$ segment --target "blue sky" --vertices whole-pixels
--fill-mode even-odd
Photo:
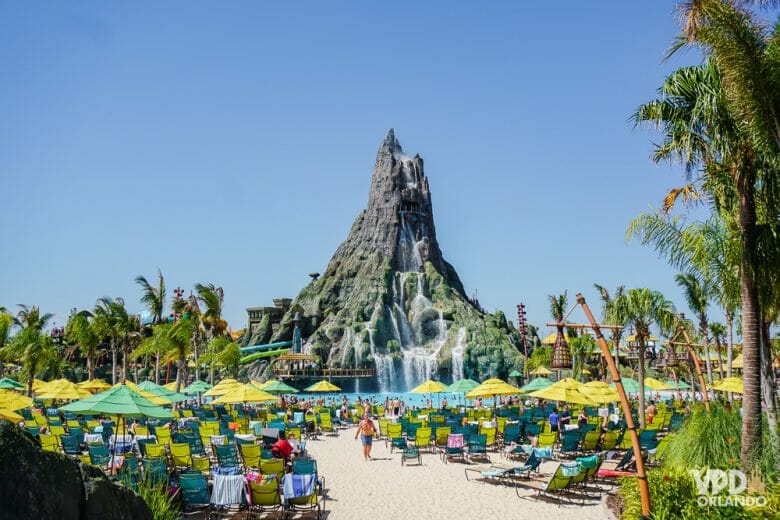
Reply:
[[[628,118],[637,105],[652,98],[667,72],[698,59],[692,53],[662,63],[664,53],[677,31],[673,2],[264,2],[67,2],[5,2],[0,2],[0,160],[2,247],[0,258],[0,305],[37,304],[63,324],[71,307],[89,308],[100,295],[123,296],[133,309],[140,310],[134,277],[162,269],[170,287],[212,282],[226,289],[225,315],[234,329],[244,327],[246,306],[270,305],[272,297],[295,296],[313,271],[322,271],[366,201],[375,153],[388,127],[393,127],[406,152],[422,154],[431,187],[438,235],[445,256],[457,269],[469,293],[475,290],[487,310],[502,309],[514,320],[516,302],[525,301],[531,323],[548,322],[547,294],[580,291],[599,309],[592,283],[659,289],[686,311],[671,269],[651,250],[623,240],[627,225],[636,214],[657,207],[666,189],[680,184],[681,169],[649,162],[653,133],[634,129]]]

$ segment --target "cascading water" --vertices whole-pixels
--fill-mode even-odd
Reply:
[[[464,378],[464,354],[467,336],[467,332],[465,327],[461,327],[458,331],[456,343],[452,350],[452,378],[453,382],[460,380]]]
[[[369,344],[371,354],[374,360],[379,392],[384,393],[389,392],[392,384],[395,380],[395,369],[393,360],[391,356],[380,354],[376,352],[373,334],[374,330],[370,328],[371,322],[366,322],[365,326],[369,333]]]

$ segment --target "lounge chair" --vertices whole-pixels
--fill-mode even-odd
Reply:
[[[285,474],[282,480],[282,487],[285,501],[288,508],[288,512],[303,511],[315,512],[317,520],[319,520],[324,502],[324,496],[320,496],[317,492],[316,487],[316,479],[315,475]]]
[[[620,432],[618,431],[607,431],[604,435],[601,445],[601,450],[614,450],[619,442]]]
[[[182,494],[183,504],[185,512],[194,510],[205,511],[204,516],[209,519],[209,510],[211,509],[208,483],[205,476],[200,473],[192,473],[182,472],[179,476],[180,489]]]
[[[559,464],[551,476],[547,481],[538,481],[522,482],[521,486],[527,487],[537,491],[537,496],[545,495],[561,497],[562,494],[570,490],[569,487],[574,477],[579,474],[579,470],[575,475],[567,476],[567,467],[563,464]],[[515,488],[519,497],[519,488]]]
[[[170,453],[174,466],[183,468],[192,467],[192,457],[189,443],[172,443],[170,446]],[[147,452],[148,450],[149,446],[147,446]]]
[[[543,460],[532,453],[523,465],[507,467],[505,466],[492,466],[488,469],[466,468],[464,470],[465,476],[469,481],[468,472],[474,472],[478,473],[480,478],[486,481],[494,481],[504,484],[510,480],[522,477],[528,477],[531,471],[537,471]]]
[[[475,458],[480,458],[485,459],[490,463],[490,458],[487,452],[486,437],[484,434],[478,434],[469,438],[468,443],[468,454],[469,460],[473,460]]]
[[[149,443],[145,443],[144,448],[142,454],[144,457],[155,458],[167,458],[167,454],[165,445],[161,444]]]
[[[83,440],[83,436],[75,435],[61,435],[60,440],[65,454],[70,455],[81,455],[81,441]]]
[[[273,458],[268,460],[262,459],[260,463],[260,472],[265,475],[284,474],[284,461],[280,459]]]
[[[387,429],[388,433],[386,444],[390,443],[391,454],[394,448],[399,449],[403,449],[406,445],[406,441],[402,435],[402,424],[389,424]]]
[[[407,460],[412,460],[416,459],[419,465],[422,465],[422,461],[419,449],[417,446],[408,446],[403,449],[402,454],[401,461],[401,465],[404,466]]]
[[[111,457],[108,448],[103,444],[97,444],[93,445],[89,445],[88,448],[90,459],[92,465],[101,466],[107,465]]]
[[[564,432],[561,436],[561,440],[560,453],[575,453],[579,451],[579,434],[576,430],[574,431]]]
[[[279,478],[275,475],[269,475],[258,481],[250,481],[249,483],[252,500],[252,505],[249,510],[248,518],[253,520],[259,518],[260,514],[273,511],[277,518],[283,518],[284,512],[282,498],[280,491]]]
[[[423,448],[431,448],[431,428],[418,428],[415,435],[415,445],[418,449]]]
[[[144,478],[155,484],[168,484],[168,476],[169,476],[167,464],[165,458],[146,458],[144,461]]]
[[[212,449],[215,454],[220,467],[237,467],[240,465],[236,448],[232,443],[227,445],[213,445]]]
[[[447,463],[450,458],[458,458],[465,463],[464,439],[462,434],[450,434],[447,438],[447,444],[441,452],[442,457],[444,462]]]
[[[244,468],[260,468],[261,450],[258,444],[243,444],[239,446],[243,462]]]
[[[596,431],[588,431],[582,439],[581,451],[585,452],[594,451],[597,449],[599,441],[600,436],[600,432]]]
[[[541,433],[538,435],[537,442],[536,446],[541,448],[548,447],[552,447],[557,440],[558,436],[558,432],[550,432],[548,433]]]

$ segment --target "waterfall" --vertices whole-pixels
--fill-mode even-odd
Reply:
[[[452,378],[453,382],[460,380],[464,378],[464,370],[463,366],[464,362],[464,352],[466,344],[466,339],[467,335],[465,327],[461,327],[458,331],[457,341],[451,352],[452,356]]]
[[[369,339],[370,351],[374,360],[379,392],[384,393],[389,392],[395,379],[395,369],[392,357],[389,355],[383,355],[376,352],[373,334],[374,330],[370,328],[371,322],[366,322],[365,326],[369,333]]]
[[[401,218],[401,226],[399,240],[399,245],[401,253],[400,263],[400,267],[403,272],[410,272],[414,271],[418,272],[421,270],[423,263],[419,248],[420,244],[416,239],[412,225],[402,213]]]

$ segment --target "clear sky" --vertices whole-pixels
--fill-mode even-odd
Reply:
[[[650,163],[652,132],[634,129],[628,118],[637,105],[652,98],[667,72],[698,59],[691,53],[664,63],[663,56],[677,30],[673,1],[646,2],[181,2],[0,2],[0,224],[4,232],[0,255],[0,305],[37,304],[63,324],[71,307],[91,308],[98,296],[123,296],[133,310],[140,310],[135,275],[152,276],[161,267],[170,288],[210,281],[225,288],[225,314],[233,330],[244,327],[246,306],[270,305],[272,297],[295,297],[312,271],[322,271],[366,201],[376,151],[388,127],[393,127],[406,152],[422,154],[432,193],[438,236],[444,255],[457,269],[469,293],[476,291],[486,310],[502,309],[514,321],[516,302],[526,302],[531,323],[548,322],[547,294],[583,291],[595,308],[600,308],[592,283],[657,288],[686,311],[671,270],[652,250],[623,240],[627,225],[636,214],[657,207],[666,190],[681,183],[680,169]]]

